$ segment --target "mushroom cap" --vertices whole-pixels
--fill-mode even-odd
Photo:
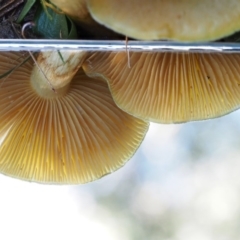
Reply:
[[[119,109],[113,101],[106,82],[87,77],[81,69],[76,75],[70,85],[68,91],[64,96],[52,98],[42,98],[33,89],[30,83],[30,77],[33,66],[33,62],[29,60],[6,77],[0,79],[0,173],[26,180],[45,183],[72,184],[89,182],[114,171],[124,165],[135,152],[142,141],[148,129],[148,123],[131,116]],[[0,55],[0,75],[6,72],[17,64],[23,59],[21,53],[2,53]]]
[[[240,0],[180,0],[124,0],[121,1],[117,0],[86,0],[89,11],[94,19],[100,23],[115,31],[136,39],[152,40],[163,39],[169,39],[183,41],[203,41],[214,40],[231,34],[240,29]]]
[[[58,7],[59,9],[69,16],[76,20],[81,21],[88,23],[91,23],[93,20],[87,8],[85,0],[51,0],[51,3]]]
[[[94,77],[100,77],[106,79],[115,102],[122,109],[132,115],[148,121],[164,123],[175,123],[206,119],[219,117],[239,108],[240,104],[240,67],[239,69],[240,58],[240,54],[202,53],[186,53],[162,52],[140,53],[138,52],[130,53],[130,58],[128,59],[128,54],[124,52],[115,53],[103,52],[95,53],[84,62],[83,68],[87,75]],[[127,66],[129,61],[131,67]]]
[[[51,2],[67,15],[71,18],[83,29],[89,33],[91,33],[95,38],[95,36],[99,38],[106,38],[110,39],[119,38],[119,34],[116,33],[107,28],[106,28],[94,20],[89,12],[87,7],[86,4],[86,0],[51,0]]]

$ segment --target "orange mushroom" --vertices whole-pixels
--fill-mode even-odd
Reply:
[[[62,60],[56,52],[46,52],[40,53],[37,59],[38,67],[30,60],[15,69],[5,77],[0,78],[0,173],[26,180],[45,183],[72,184],[83,183],[95,180],[122,167],[134,153],[143,139],[148,129],[148,123],[129,115],[118,108],[113,101],[106,82],[87,77],[81,69],[81,62],[84,58],[85,54],[81,52],[61,52]],[[23,60],[22,53],[8,52],[0,52],[0,76],[4,74]]]
[[[213,118],[221,116],[239,108],[240,104],[240,55],[235,53],[228,54],[218,53],[198,53],[154,52],[148,53],[132,52],[129,59],[125,52],[114,53],[106,52],[93,53],[84,63],[83,68],[87,75],[93,77],[101,77],[108,81],[109,87],[115,102],[121,109],[134,116],[149,121],[164,123],[176,123]],[[127,66],[130,61],[131,67]]]

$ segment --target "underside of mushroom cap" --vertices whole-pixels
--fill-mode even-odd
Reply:
[[[175,123],[207,119],[212,118],[219,117],[239,108],[240,104],[240,67],[239,69],[240,58],[240,54],[200,53],[173,53],[169,52],[161,53],[131,53],[128,60],[128,53],[122,52],[118,53],[100,52],[94,54],[84,62],[83,68],[87,75],[94,77],[101,77],[107,80],[114,100],[119,107],[130,114],[145,120],[162,123]]]
[[[168,39],[182,41],[205,41],[218,39],[231,34],[240,29],[240,1],[238,0],[181,0],[182,1],[176,0],[125,0],[121,1],[117,0],[87,0],[88,8],[94,19],[100,23],[110,28],[115,31],[133,38],[147,40]]]
[[[27,180],[46,183],[69,184],[85,183],[99,178],[123,166],[134,153],[143,139],[148,128],[148,123],[133,117],[119,109],[113,101],[107,85],[104,81],[88,78],[82,70],[77,73],[70,85],[68,92],[63,96],[49,99],[41,97],[31,88],[30,77],[33,66],[33,62],[29,60],[6,77],[0,79],[0,172],[7,175]],[[17,64],[23,59],[20,53],[0,53],[0,75],[6,72]]]

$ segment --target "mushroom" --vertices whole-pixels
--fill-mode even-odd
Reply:
[[[86,4],[86,0],[51,0],[52,5],[53,4],[65,14],[69,16],[71,18],[83,29],[97,38],[112,39],[118,39],[120,35],[116,33],[103,26],[95,21],[92,17],[87,8]],[[45,0],[41,3],[43,4],[47,4]],[[48,2],[47,5],[49,5]]]
[[[115,102],[121,109],[134,116],[149,121],[164,123],[175,123],[206,119],[218,117],[226,114],[239,108],[240,104],[240,55],[235,53],[228,54],[218,53],[193,53],[171,52],[156,52],[146,53],[134,52],[130,53],[130,57],[124,52],[115,53],[111,52],[99,52],[91,55],[83,64],[83,69],[88,76],[105,78],[108,81],[109,87]],[[131,65],[130,69],[128,65],[129,61]]]
[[[169,39],[183,41],[205,41],[218,39],[231,34],[240,29],[240,0],[190,0],[183,0],[179,1],[175,0],[125,0],[121,1],[117,0],[86,0],[88,10],[96,21],[115,31],[133,38],[146,40]]]
[[[26,180],[45,183],[74,184],[92,181],[114,171],[124,165],[127,161],[133,155],[146,134],[148,127],[148,123],[129,115],[118,108],[113,101],[106,82],[87,77],[81,68],[81,64],[86,54],[82,52],[75,52],[61,51],[61,59],[58,52],[41,52],[37,58],[37,66],[31,59],[22,64],[18,64],[23,58],[22,53],[10,52],[0,52],[0,59],[0,108],[0,173]],[[15,64],[19,66],[14,68]]]
[[[90,24],[94,21],[88,11],[85,0],[76,0],[78,1],[72,0],[67,1],[65,0],[51,0],[52,5],[53,4],[59,9],[64,12],[64,13],[77,21],[87,23],[85,24]],[[46,0],[41,3],[46,4]],[[48,6],[48,3],[47,4]]]

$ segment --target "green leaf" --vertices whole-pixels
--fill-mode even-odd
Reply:
[[[20,23],[29,11],[34,4],[35,4],[36,0],[27,0],[26,4],[25,4],[23,9],[20,14],[17,20],[17,23]]]
[[[56,13],[55,11],[50,8],[47,9],[47,12],[41,5],[37,12],[35,19],[35,25],[33,29],[36,33],[47,39],[76,39],[77,37],[77,33],[76,28],[73,22],[67,17],[65,15]]]
[[[75,25],[72,20],[68,17],[66,17],[68,19],[66,20],[70,22],[69,23],[68,27],[69,25],[69,30],[68,39],[77,39],[77,30]]]

